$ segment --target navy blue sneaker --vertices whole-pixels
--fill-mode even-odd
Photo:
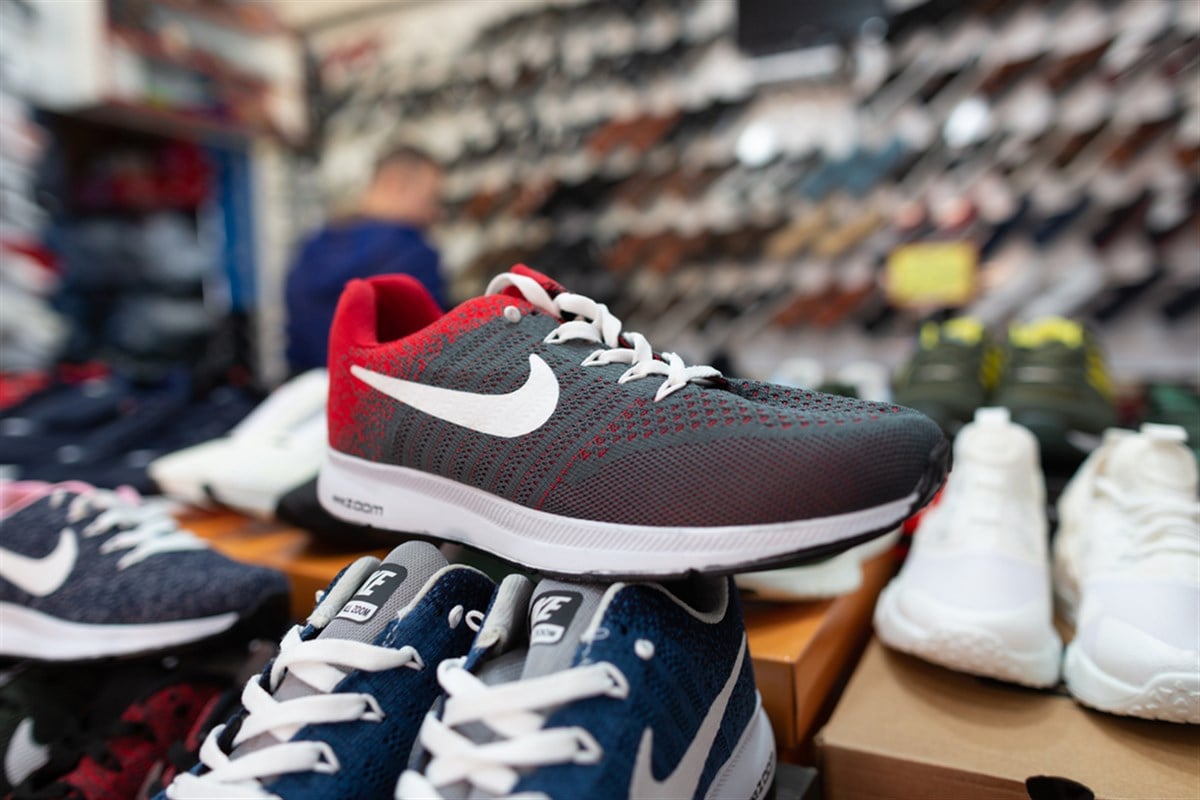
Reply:
[[[0,482],[0,655],[51,661],[69,661],[159,651],[238,632],[278,635],[287,618],[288,583],[280,572],[235,562],[211,550],[204,541],[181,529],[162,504],[148,503],[132,492],[108,492],[82,483]]]
[[[77,385],[57,384],[26,399],[18,405],[0,414],[0,464],[22,465],[39,462],[61,447],[69,445],[93,430],[117,418],[132,405],[132,387],[128,382],[117,377],[91,379]]]
[[[528,579],[515,575],[505,579],[467,658],[443,662],[437,670],[445,701],[427,715],[420,732],[420,747],[397,787],[396,798],[541,797],[562,800],[611,800],[615,798],[761,798],[770,790],[775,768],[774,739],[755,686],[741,609],[730,578],[700,578],[669,586],[654,584],[587,585],[544,580],[534,590]]]
[[[203,400],[189,403],[185,395],[169,389],[131,399],[132,411],[61,446],[49,448],[41,460],[29,464],[21,470],[20,478],[53,482],[80,480],[106,489],[126,485],[146,494],[157,493],[158,488],[148,474],[148,464],[165,453],[222,435],[253,409],[253,403],[249,396],[237,389],[223,388],[212,392]],[[178,424],[184,418],[187,424]]]
[[[213,729],[200,749],[200,764],[189,773],[179,775],[157,800],[186,800],[202,798],[274,798],[336,800],[390,800],[398,778],[407,761],[423,717],[438,697],[437,664],[466,654],[495,588],[491,580],[470,566],[450,565],[436,548],[424,542],[408,542],[393,550],[382,563],[370,556],[357,560],[335,579],[304,626],[296,626],[284,637],[278,657],[246,685],[242,695],[243,708],[226,724]]]

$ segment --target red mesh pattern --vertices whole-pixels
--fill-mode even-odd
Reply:
[[[729,383],[729,390],[741,397],[757,402],[798,410],[805,410],[825,415],[869,416],[902,412],[903,406],[867,401],[854,398],[748,380],[732,379]]]
[[[89,755],[84,756],[74,770],[59,779],[59,783],[72,789],[70,796],[92,800],[136,797],[146,783],[158,777],[158,771],[166,766],[168,752],[173,742],[186,740],[193,727],[205,718],[208,707],[220,697],[221,690],[217,685],[199,683],[191,684],[181,683],[159,690],[143,700],[128,707],[121,716],[121,722],[136,726],[147,726],[149,735],[130,733],[109,738],[106,743],[114,762],[105,764]]]
[[[929,461],[929,455],[940,434],[932,422],[911,429],[904,423],[888,425],[838,426],[810,426],[804,436],[744,436],[658,446],[636,450],[616,446],[579,460],[590,469],[571,468],[545,497],[541,510],[561,515],[636,525],[712,526],[773,523],[847,513],[899,499],[913,492]]]

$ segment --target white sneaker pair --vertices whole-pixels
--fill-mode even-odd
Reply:
[[[882,594],[875,613],[876,632],[886,644],[950,668],[1032,686],[1053,686],[1062,677],[1079,702],[1111,713],[1200,724],[1200,505],[1197,501],[1197,466],[1182,428],[1147,424],[1138,432],[1112,429],[1075,475],[1058,503],[1060,526],[1055,543],[1053,587],[1062,612],[1077,630],[1065,653],[1052,623],[1052,593],[1044,489],[1035,437],[1010,421],[1006,409],[980,409],[955,441],[955,464],[940,503],[924,515],[905,566]]]

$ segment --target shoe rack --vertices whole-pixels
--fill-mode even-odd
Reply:
[[[321,129],[328,153],[366,152],[396,136],[426,144],[448,165],[448,209],[436,238],[458,296],[479,292],[492,273],[524,260],[605,303],[654,343],[703,361],[726,353],[747,374],[766,375],[789,353],[820,353],[833,364],[867,357],[894,367],[908,355],[916,324],[932,314],[967,311],[992,326],[1049,314],[1082,317],[1096,326],[1118,379],[1195,379],[1194,344],[1200,331],[1200,8],[1164,0],[915,3],[839,47],[829,69],[788,74],[741,53],[736,44],[738,3],[712,0],[653,0],[643,3],[556,2],[521,5],[440,49],[386,48],[385,21],[315,41],[331,88]],[[891,260],[899,248],[949,242],[969,265],[969,291],[955,300],[899,297]],[[413,37],[414,19],[390,22]],[[468,15],[469,2],[443,12]]]

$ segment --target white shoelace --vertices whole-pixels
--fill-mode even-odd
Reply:
[[[612,364],[629,364],[629,368],[618,380],[622,383],[655,375],[666,377],[653,399],[657,402],[691,382],[698,382],[721,377],[721,373],[710,366],[687,366],[676,353],[663,353],[656,359],[653,349],[644,336],[635,332],[623,332],[621,320],[611,314],[606,306],[582,295],[563,292],[552,298],[536,280],[522,275],[506,273],[495,277],[487,288],[486,294],[497,294],[509,287],[515,288],[534,306],[559,319],[569,314],[575,318],[562,324],[548,335],[544,341],[551,344],[574,340],[588,341],[602,344],[607,348],[594,351],[580,364],[585,367]]]
[[[191,550],[206,549],[207,545],[189,532],[179,529],[175,520],[159,505],[142,501],[135,492],[115,491],[96,490],[74,494],[67,506],[67,525],[74,525],[94,510],[101,512],[79,532],[85,538],[100,536],[112,531],[118,531],[100,546],[101,553],[129,550],[117,562],[118,569],[125,569],[155,554]],[[57,488],[50,495],[51,507],[60,508],[70,493],[66,488]]]
[[[520,779],[519,770],[564,763],[595,764],[604,754],[592,735],[580,727],[544,729],[545,713],[563,704],[594,697],[627,698],[630,686],[620,670],[606,662],[582,666],[545,676],[490,686],[463,668],[463,658],[444,661],[438,667],[438,679],[446,698],[440,719],[430,712],[420,730],[420,743],[432,757],[423,774],[411,770],[403,773],[397,787],[396,798],[438,798],[442,789],[463,782],[498,798],[526,798],[532,796],[509,794]],[[497,738],[491,742],[479,744],[454,729],[475,723],[484,724]]]
[[[257,675],[248,681],[242,693],[242,703],[248,713],[230,746],[234,748],[250,739],[266,734],[279,742],[232,758],[217,744],[226,725],[213,728],[200,749],[200,761],[210,770],[203,775],[179,774],[168,789],[171,800],[236,797],[271,798],[262,788],[262,781],[273,776],[306,772],[335,773],[341,766],[329,743],[313,741],[288,741],[303,727],[314,724],[384,720],[385,714],[372,694],[332,692],[350,671],[378,672],[404,667],[420,671],[425,665],[416,649],[410,646],[394,649],[343,639],[300,640],[300,626],[295,626],[285,637],[269,675],[269,690],[263,687]],[[273,696],[287,674],[311,687],[317,693],[282,701]]]
[[[1130,516],[1134,534],[1130,554],[1135,557],[1171,552],[1194,558],[1200,555],[1200,502],[1164,494],[1139,495],[1125,490],[1110,479],[1102,478],[1097,481],[1097,489]]]

